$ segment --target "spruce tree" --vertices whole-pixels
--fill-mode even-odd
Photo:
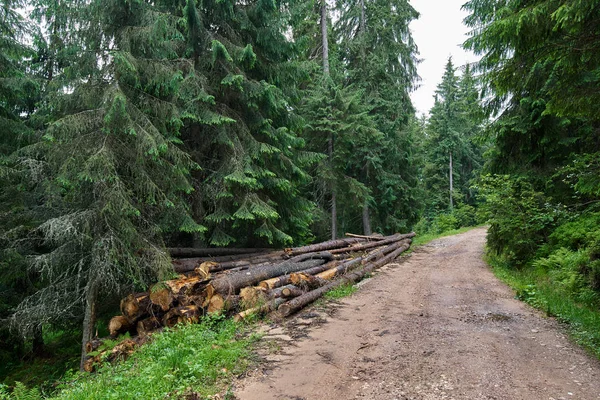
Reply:
[[[418,214],[417,198],[415,189],[418,172],[412,159],[415,151],[406,126],[414,111],[409,96],[418,78],[416,70],[417,60],[417,48],[412,38],[409,27],[411,21],[418,18],[418,14],[406,0],[387,1],[373,0],[348,1],[337,0],[337,7],[340,17],[337,27],[343,62],[348,67],[347,82],[364,90],[364,98],[379,131],[384,134],[381,144],[373,143],[373,152],[379,152],[378,156],[360,166],[363,170],[363,180],[372,194],[363,202],[363,227],[381,231],[398,231],[406,228],[414,223]]]
[[[63,324],[70,320],[83,320],[82,349],[94,333],[98,300],[119,291],[123,286],[143,286],[169,275],[170,267],[169,256],[164,251],[163,232],[173,230],[200,232],[206,229],[193,221],[182,196],[192,191],[188,174],[198,166],[178,146],[181,127],[188,118],[189,110],[208,99],[191,62],[184,59],[187,32],[180,27],[184,7],[167,2],[152,3],[125,3],[117,0],[91,2],[84,13],[70,14],[66,23],[55,28],[58,36],[72,39],[71,46],[78,45],[78,55],[69,60],[55,86],[57,90],[49,94],[51,111],[42,141],[30,146],[22,157],[42,164],[45,171],[43,209],[39,214],[39,223],[29,234],[30,269],[38,274],[40,290],[22,302],[13,314],[12,322],[25,334],[45,324]],[[56,57],[51,54],[47,61],[53,64]],[[70,29],[79,26],[76,37]]]

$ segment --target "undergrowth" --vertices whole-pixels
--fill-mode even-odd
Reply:
[[[534,268],[516,269],[500,257],[488,255],[487,262],[491,265],[496,276],[515,290],[517,298],[543,311],[548,315],[556,318],[567,325],[569,332],[575,341],[591,352],[595,357],[600,358],[600,315],[596,296],[581,297],[578,291],[573,291],[575,273],[566,279],[566,284],[559,284],[565,276],[554,276],[541,266]]]
[[[199,324],[181,325],[174,329],[155,334],[151,342],[140,347],[128,360],[112,365],[105,365],[94,375],[76,372],[70,373],[60,382],[57,392],[50,398],[63,400],[126,399],[201,398],[207,398],[224,390],[232,377],[243,372],[252,361],[251,345],[259,338],[256,334],[249,335],[243,326],[223,317],[209,317]],[[40,391],[33,389],[27,389],[22,385],[18,385],[11,396],[5,387],[0,389],[0,399],[41,399]]]

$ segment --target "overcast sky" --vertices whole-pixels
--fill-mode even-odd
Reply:
[[[437,85],[441,79],[445,65],[449,56],[452,55],[455,66],[459,67],[469,62],[474,62],[477,58],[471,53],[465,51],[460,47],[467,37],[468,28],[461,23],[467,14],[461,10],[461,6],[468,0],[409,0],[413,7],[422,15],[410,25],[414,39],[418,47],[422,61],[417,68],[422,79],[420,88],[413,92],[411,97],[418,114],[428,113],[433,104],[433,96]]]

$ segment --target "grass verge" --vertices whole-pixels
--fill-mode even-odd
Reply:
[[[585,348],[596,357],[600,359],[600,311],[595,307],[578,302],[567,293],[556,286],[550,284],[547,274],[542,270],[531,268],[520,270],[511,267],[503,260],[497,257],[488,256],[486,260],[497,277],[515,290],[517,298],[543,311],[548,315],[556,318],[567,325],[570,334],[574,341]]]
[[[225,391],[232,377],[243,372],[252,362],[252,344],[258,339],[258,335],[249,335],[242,325],[220,317],[211,317],[198,324],[182,325],[174,329],[153,335],[153,341],[140,347],[128,360],[103,367],[94,375],[73,373],[62,380],[56,393],[50,398],[63,400],[126,399],[205,398]],[[19,399],[19,394],[15,393],[10,397],[3,397],[0,387],[0,399]]]
[[[413,240],[411,245],[411,249],[414,247],[426,244],[436,239],[448,236],[464,233],[478,227],[463,227],[458,229],[442,232],[444,233],[431,233],[421,234],[417,233],[417,235]]]

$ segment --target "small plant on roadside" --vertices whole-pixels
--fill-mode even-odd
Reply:
[[[345,284],[333,289],[329,291],[325,294],[325,298],[330,299],[338,299],[346,297],[351,295],[357,291],[358,290],[356,286],[352,284]]]

